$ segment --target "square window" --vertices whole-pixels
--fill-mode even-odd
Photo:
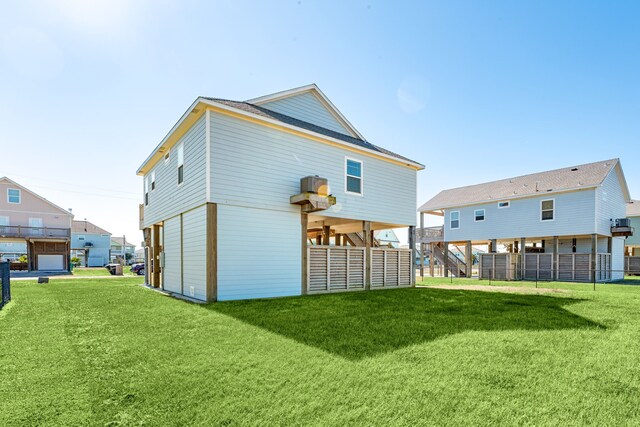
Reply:
[[[476,222],[480,222],[485,220],[485,210],[483,209],[479,209],[481,210],[475,210],[474,213],[474,219]]]
[[[8,203],[16,204],[20,204],[21,202],[21,191],[18,189],[11,189],[11,188],[7,190],[7,197]]]

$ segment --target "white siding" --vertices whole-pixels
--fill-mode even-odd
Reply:
[[[611,235],[610,229],[612,224],[611,220],[615,221],[615,219],[626,217],[626,202],[621,185],[618,173],[619,166],[611,171],[605,180],[602,186],[597,189],[596,191],[597,233],[604,235]]]
[[[331,114],[317,97],[309,92],[270,102],[260,105],[261,107],[310,123],[344,134],[354,136]]]
[[[614,237],[612,240],[612,255],[611,259],[612,271],[612,280],[620,280],[624,279],[624,251],[625,239],[620,237]]]
[[[163,247],[164,253],[164,266],[162,270],[164,275],[163,280],[163,288],[168,291],[178,293],[182,293],[181,249],[181,218],[178,216],[165,221],[163,233],[164,239]]]
[[[445,223],[445,241],[482,240],[527,237],[565,236],[570,235],[591,234],[595,232],[595,189],[565,193],[555,194],[547,194],[535,197],[511,200],[509,208],[498,209],[497,202],[446,210]],[[541,221],[540,201],[554,198],[554,221]],[[451,231],[449,221],[449,212],[453,210],[460,211],[460,228]],[[485,209],[485,222],[474,222],[474,213],[475,209]]]
[[[331,192],[337,199],[337,204],[320,214],[328,216],[406,225],[416,225],[416,170],[355,153],[345,149],[309,140],[305,138],[212,112],[211,117],[211,183],[212,199],[214,203],[278,210],[299,214],[300,207],[289,204],[289,196],[299,193],[299,179],[308,175],[318,175],[328,178]],[[345,193],[345,156],[363,161],[363,196]]]
[[[268,297],[301,295],[301,246],[300,213],[248,208],[218,204],[218,300],[229,300]]]
[[[629,236],[626,240],[626,245],[631,246],[636,246],[640,245],[640,217],[631,217],[631,225],[635,230],[635,232],[633,236]]]
[[[207,238],[206,229],[206,204],[193,210],[183,213],[183,291],[184,295],[201,300],[206,300],[206,242]],[[193,287],[193,296],[190,288]]]
[[[169,161],[160,160],[144,177],[145,181],[155,171],[156,190],[149,189],[149,203],[144,210],[144,226],[148,227],[160,221],[206,203],[206,175],[205,116],[203,115],[187,132],[171,150]],[[184,183],[178,187],[177,176],[177,148],[180,144],[184,144]]]

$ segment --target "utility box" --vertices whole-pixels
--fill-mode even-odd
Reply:
[[[300,183],[300,193],[312,193],[317,194],[323,196],[327,196],[329,193],[328,179],[320,177],[316,175],[317,176],[309,176],[301,178]]]

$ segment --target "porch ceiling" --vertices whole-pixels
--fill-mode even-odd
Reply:
[[[309,230],[314,229],[320,229],[324,226],[329,226],[338,233],[346,233],[361,232],[363,227],[362,225],[363,220],[354,219],[338,218],[327,217],[319,215],[310,214],[307,227]],[[371,230],[382,230],[396,228],[404,228],[409,226],[405,224],[397,224],[377,222],[371,222]]]

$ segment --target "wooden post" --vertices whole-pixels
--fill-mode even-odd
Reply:
[[[557,236],[553,236],[553,247],[552,270],[552,276],[553,280],[557,280],[558,278],[559,262],[559,237]]]
[[[363,236],[365,247],[365,289],[371,289],[372,264],[372,253],[371,249],[372,245],[371,238],[371,223],[368,221],[362,221],[363,232]]]
[[[448,270],[449,266],[449,262],[448,249],[449,243],[447,242],[443,242],[442,251],[443,251],[444,269],[444,274],[443,272],[444,277],[449,277],[449,272]]]
[[[430,265],[429,263],[430,275],[432,277],[434,277],[435,262],[434,253],[434,249],[435,245],[432,241],[429,245],[430,245]]]
[[[424,266],[425,252],[426,246],[424,242],[423,244],[423,237],[421,237],[420,240],[420,274],[421,278],[424,278]],[[420,214],[420,230],[419,232],[422,236],[424,232],[424,214],[422,211]]]
[[[489,245],[489,252],[492,253],[496,253],[497,251],[497,239],[491,239]]]
[[[593,283],[596,279],[597,251],[597,233],[596,235],[595,233],[591,235],[591,251],[590,262],[591,270],[590,274],[591,280]]]
[[[151,283],[153,287],[158,288],[160,285],[160,227],[159,225],[152,225],[152,263],[153,267],[152,270]]]
[[[612,237],[607,237],[607,253],[611,254],[612,252]]]
[[[415,237],[416,227],[411,225],[408,230],[409,234],[409,245],[411,249],[411,253],[410,260],[411,264],[410,268],[411,273],[410,280],[412,286],[415,286],[416,278],[416,257],[415,259],[416,247]],[[398,263],[400,266],[400,257],[398,252]]]
[[[465,274],[467,278],[471,277],[472,275],[473,258],[472,251],[472,243],[471,241],[467,241],[465,247],[465,253],[466,269]]]
[[[525,260],[526,252],[525,245],[526,247],[526,237],[525,239],[524,237],[520,239],[520,244],[519,251],[521,259],[521,278],[523,279],[525,278],[526,270]]]
[[[519,243],[516,239],[513,244],[513,248],[514,248],[513,252],[515,253],[519,253]]]
[[[302,274],[301,279],[301,295],[306,295],[308,290],[308,260],[307,237],[308,217],[308,213],[301,213],[301,270]]]
[[[322,234],[317,234],[316,237],[316,245],[322,245]]]
[[[217,300],[217,204],[213,203],[207,203],[206,228],[207,237],[206,242],[206,299],[209,303]]]
[[[330,226],[323,226],[323,243],[321,244],[328,246],[330,245]]]
[[[341,234],[337,233],[336,232],[334,238],[335,244],[335,246],[341,246]]]

